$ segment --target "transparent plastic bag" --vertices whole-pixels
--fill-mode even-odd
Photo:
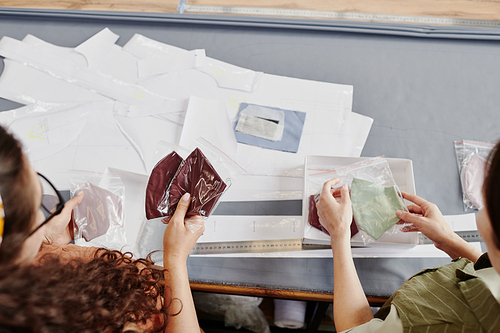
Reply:
[[[242,169],[222,152],[205,140],[202,139],[197,141],[197,147],[180,164],[177,170],[164,194],[157,209],[168,218],[174,214],[177,204],[184,193],[191,193],[191,202],[186,216],[200,215],[206,218],[215,210],[221,196],[230,186],[235,177],[241,174]]]
[[[165,192],[165,189],[169,187],[179,167],[183,161],[183,159],[177,152],[172,151],[157,163],[153,169],[148,179],[148,183],[146,188],[145,207],[146,218],[149,220],[152,219],[166,216],[167,215],[157,208],[162,204],[162,200]]]
[[[311,226],[321,231],[330,236],[329,232],[320,223],[316,205],[319,200],[320,193],[314,195],[314,194],[309,196],[309,204],[308,221]],[[355,236],[359,231],[359,229],[355,221],[354,216],[350,226],[351,238]]]
[[[355,233],[357,229],[351,224],[351,240],[362,242],[364,246],[373,243],[385,233],[392,234],[400,232],[400,228],[395,224],[400,220],[395,213],[398,209],[407,210],[398,187],[395,182],[387,160],[383,156],[367,160],[336,170],[308,170],[306,193],[310,201],[309,206],[309,224],[314,227],[315,223],[314,207],[311,201],[311,196],[316,196],[321,192],[324,182],[337,177],[341,180],[334,188],[340,188],[343,184],[347,184],[351,191],[351,198],[353,209],[353,217],[359,233]]]
[[[454,142],[455,149],[460,176],[464,207],[464,211],[469,211],[482,209],[484,205],[482,194],[482,188],[485,176],[490,164],[487,160],[490,153],[494,146],[494,143],[472,141],[468,140]]]
[[[119,249],[126,244],[126,240],[124,226],[124,206],[125,186],[119,176],[108,172],[102,173],[79,171],[70,171],[71,187],[71,197],[83,192],[83,200],[73,211],[75,223],[75,242],[78,245],[91,246],[100,246],[112,249]]]
[[[246,172],[221,151],[204,139],[200,138],[196,141],[197,147],[191,153],[183,147],[163,141],[159,142],[154,157],[158,161],[151,172],[146,190],[146,216],[148,220],[163,217],[169,218],[173,215],[177,204],[182,195],[188,191],[191,195],[191,203],[187,215],[199,215],[207,217],[216,209],[221,195],[230,187],[233,181]]]
[[[214,208],[227,186],[210,162],[198,147],[186,159],[182,161],[162,199],[159,208],[167,217],[173,216],[178,202],[184,193],[191,193],[191,201],[186,216],[202,215],[201,216],[208,217]]]
[[[231,326],[239,329],[242,327],[253,332],[260,333],[270,333],[269,325],[262,311],[259,306],[262,301],[262,298],[246,296],[219,294],[197,292],[193,294],[194,301],[197,309],[210,314],[224,316],[225,322],[225,326]]]

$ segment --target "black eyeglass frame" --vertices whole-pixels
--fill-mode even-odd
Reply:
[[[56,206],[56,210],[54,212],[50,213],[47,208],[43,206],[42,202],[42,206],[49,214],[49,216],[36,228],[27,236],[29,237],[31,236],[43,226],[47,223],[55,216],[60,214],[64,207],[65,203],[65,201],[61,194],[55,187],[46,177],[41,174],[37,172],[38,176],[43,178],[53,189],[57,195],[59,202]]]

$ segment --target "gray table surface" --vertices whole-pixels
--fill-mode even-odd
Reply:
[[[234,22],[227,18],[207,18],[202,16],[172,15],[120,14],[53,11],[24,11],[0,9],[0,35],[21,39],[28,33],[58,45],[73,47],[107,26],[121,37],[117,43],[122,45],[136,33],[185,49],[206,49],[208,56],[240,66],[267,73],[313,80],[354,85],[353,111],[369,116],[375,120],[362,155],[407,158],[413,160],[417,194],[437,204],[446,215],[463,213],[457,165],[452,141],[463,139],[494,141],[500,138],[499,122],[500,50],[498,29],[444,28],[337,22],[312,23],[298,20],[241,19]],[[189,258],[188,263],[190,278],[194,281],[324,292],[333,292],[333,271],[331,259]],[[423,268],[448,263],[450,259],[355,259],[356,265],[366,294],[376,296],[389,296],[408,277]],[[0,99],[0,111],[15,108],[17,104]]]

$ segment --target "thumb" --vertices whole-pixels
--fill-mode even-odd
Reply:
[[[350,203],[350,197],[348,188],[347,184],[343,184],[341,188],[341,202],[345,204]]]
[[[79,192],[79,193],[65,203],[64,208],[65,209],[73,210],[74,208],[82,202],[84,196],[83,192]]]
[[[185,193],[178,202],[176,210],[172,218],[175,222],[178,218],[179,219],[184,222],[184,218],[187,212],[188,208],[190,204],[190,195],[189,193]]]
[[[414,224],[418,226],[423,221],[421,220],[425,218],[422,216],[416,215],[402,210],[398,210],[396,213],[396,214],[401,220]]]

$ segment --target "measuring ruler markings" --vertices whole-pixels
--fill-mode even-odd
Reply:
[[[481,242],[483,241],[478,231],[476,230],[472,230],[474,231],[456,231],[455,233],[457,234],[463,239],[468,242]],[[421,243],[426,244],[432,244],[432,241],[428,238],[422,234],[421,235]]]
[[[192,254],[215,254],[238,253],[254,253],[271,252],[294,251],[328,249],[330,249],[330,245],[310,244],[302,244],[301,239],[291,239],[289,240],[271,240],[249,241],[223,242],[204,243],[196,244],[191,253]],[[457,231],[456,233],[463,239],[469,242],[483,242],[478,231]],[[420,234],[421,240],[420,244],[432,244],[431,240],[422,234]]]
[[[218,14],[245,15],[268,16],[298,17],[307,18],[321,18],[330,19],[353,20],[376,22],[407,23],[418,24],[429,24],[468,26],[485,27],[500,27],[500,21],[467,19],[421,16],[399,15],[377,14],[349,12],[327,11],[296,9],[264,8],[266,7],[248,7],[216,6],[191,5],[184,4],[183,11],[191,13]]]
[[[270,240],[250,241],[228,242],[224,242],[204,243],[196,244],[191,253],[192,254],[213,254],[236,253],[248,253],[271,252],[292,251],[296,251],[316,249],[329,249],[330,245],[303,245],[301,239],[292,239],[288,240]]]

